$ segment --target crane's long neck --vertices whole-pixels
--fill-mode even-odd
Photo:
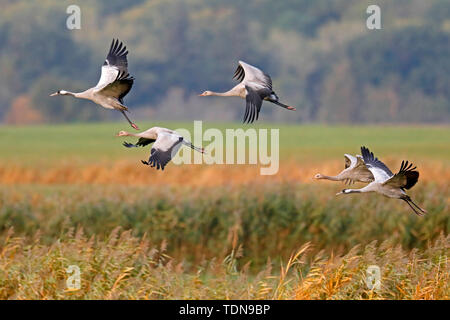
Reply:
[[[228,96],[238,96],[238,97],[242,96],[243,92],[245,92],[245,89],[244,91],[241,83],[240,83],[228,91],[224,92],[216,92],[210,91],[210,95],[219,96],[223,96],[227,97]],[[245,94],[244,97],[245,99]]]
[[[127,132],[126,136],[130,136],[139,137],[139,138],[144,137],[142,133],[135,133]]]
[[[215,96],[220,96],[224,97],[231,96],[236,96],[236,93],[232,90],[228,90],[230,91],[222,92],[215,92],[211,91],[210,95]]]
[[[72,96],[78,98],[85,98],[84,93],[85,92],[72,92],[65,90],[61,90],[59,94],[62,95],[67,95]]]
[[[356,193],[361,193],[368,192],[370,191],[365,191],[363,190],[364,188],[360,189],[346,189],[345,194]]]
[[[138,133],[134,133],[126,132],[126,136],[132,136],[140,138],[153,139],[157,139],[157,134],[153,131],[147,131],[149,130],[142,132]]]
[[[325,179],[335,181],[339,181],[342,180],[338,177],[340,176],[333,176],[321,175],[320,174],[319,179]]]
[[[373,192],[377,191],[374,189],[377,187],[373,186],[375,185],[369,184],[368,185],[362,188],[358,189],[346,189],[346,192],[344,193],[364,193]]]
[[[80,92],[73,92],[65,90],[60,90],[59,94],[62,95],[69,95],[78,98],[85,99],[89,99],[89,97],[90,89]]]
[[[65,91],[61,90],[60,95],[67,95],[71,96],[78,97],[79,93],[75,92],[72,92],[64,90]]]

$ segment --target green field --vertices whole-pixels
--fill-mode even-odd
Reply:
[[[238,124],[225,124],[203,123],[203,130],[210,128],[224,129],[229,128],[280,128],[280,157],[301,160],[321,161],[338,158],[342,158],[343,153],[358,153],[360,145],[365,145],[371,148],[380,158],[387,157],[407,157],[418,164],[428,159],[441,161],[446,164],[450,164],[450,127],[440,126],[330,126],[310,125],[295,126],[267,124],[261,123],[250,126]],[[111,161],[115,159],[136,157],[131,153],[126,151],[120,144],[124,139],[113,136],[120,130],[133,131],[126,123],[62,125],[22,127],[0,127],[0,140],[1,156],[0,161],[12,161],[29,165],[36,163],[43,164],[67,158],[78,162]],[[193,123],[146,123],[139,124],[143,130],[156,125],[173,129],[184,128],[192,131]]]

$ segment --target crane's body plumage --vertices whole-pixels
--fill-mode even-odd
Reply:
[[[272,81],[269,75],[266,74],[258,68],[257,68],[242,61],[240,61],[233,77],[235,79],[240,83],[228,91],[221,93],[220,92],[206,91],[199,96],[220,96],[224,97],[231,96],[239,97],[246,100],[246,108],[243,123],[251,123],[258,119],[263,100],[271,102],[281,107],[291,110],[295,110],[295,108],[285,105],[280,102],[278,97],[272,88]]]

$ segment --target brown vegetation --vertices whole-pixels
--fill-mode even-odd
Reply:
[[[339,173],[343,168],[343,161],[332,161],[320,163],[312,163],[300,164],[294,161],[287,161],[283,162],[277,174],[270,176],[260,176],[260,166],[242,165],[169,165],[164,172],[151,169],[134,161],[126,160],[121,160],[113,163],[77,164],[62,162],[58,165],[47,167],[29,166],[9,164],[0,164],[0,184],[112,184],[135,185],[169,185],[202,186],[239,185],[257,182],[267,183],[276,182],[292,182],[311,183],[315,174],[320,173],[333,175]],[[420,182],[443,184],[447,184],[450,179],[450,171],[444,162],[430,161],[425,165],[420,167]]]

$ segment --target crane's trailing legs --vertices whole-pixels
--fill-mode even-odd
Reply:
[[[126,119],[135,130],[139,130],[139,127],[129,119],[127,115],[126,115],[124,110],[120,110],[120,111],[124,116]]]
[[[268,97],[264,98],[264,100],[266,100],[279,106],[289,110],[296,111],[296,108],[291,106],[286,105],[280,102],[278,96],[274,93],[273,93]]]
[[[427,211],[416,204],[409,196],[406,196],[400,199],[404,200],[408,205],[409,205],[416,215],[421,216],[427,213]]]

